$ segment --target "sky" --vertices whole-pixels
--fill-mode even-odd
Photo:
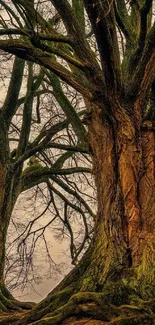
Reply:
[[[25,301],[33,301],[38,302],[44,298],[63,278],[70,270],[73,266],[71,265],[71,261],[69,253],[69,241],[64,238],[63,240],[58,236],[57,238],[53,227],[49,227],[46,231],[46,238],[51,256],[53,260],[53,267],[49,271],[49,264],[45,252],[45,248],[42,239],[37,242],[36,249],[34,253],[34,257],[33,261],[34,265],[34,273],[38,278],[36,283],[32,280],[32,276],[33,272],[30,271],[28,278],[29,282],[24,290],[20,287],[18,290],[18,285],[12,292],[15,297],[20,300]],[[27,191],[19,196],[13,212],[12,219],[20,228],[20,223],[27,225],[29,221],[33,218],[33,213],[31,197],[31,191]],[[8,242],[17,237],[17,234],[11,222],[8,232]],[[50,213],[44,215],[41,221],[41,226],[45,224],[51,217]],[[9,255],[15,257],[14,253],[16,248],[16,244],[13,244],[9,251]],[[7,281],[10,279],[14,279],[14,273],[10,272],[8,276]],[[36,208],[36,215],[41,211],[41,207],[38,203],[38,211]],[[40,225],[36,225],[36,228]],[[11,282],[15,284],[15,281]],[[19,267],[19,272],[21,269]]]

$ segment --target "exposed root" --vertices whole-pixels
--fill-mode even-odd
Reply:
[[[7,293],[6,297],[3,290],[0,291],[1,308],[0,325],[77,325],[151,325],[155,324],[155,300],[144,301],[136,295],[126,294],[128,291],[121,288],[120,282],[115,284],[109,292],[109,288],[103,292],[87,292],[77,291],[77,288],[70,287],[70,286],[56,293],[51,293],[42,301],[38,304],[33,306],[32,310],[28,309],[32,307],[32,303],[20,303]],[[119,283],[119,291],[118,289],[118,285]],[[122,303],[124,300],[124,306]]]
[[[21,302],[15,299],[4,285],[1,285],[0,288],[0,325],[3,325],[16,324],[19,319],[28,311],[32,309],[35,305],[35,303],[27,302]]]
[[[0,290],[0,312],[3,313],[9,313],[15,311],[23,312],[23,310],[28,310],[32,309],[32,308],[35,304],[36,303],[26,302],[20,302],[12,297],[12,296],[8,298],[9,297],[4,296],[1,289]]]
[[[9,313],[9,316],[8,314],[4,314],[0,316],[0,325],[3,325],[16,324],[17,322],[21,317],[22,313]]]
[[[146,305],[144,306],[129,305],[115,306],[108,303],[108,298],[105,294],[101,293],[91,292],[79,292],[71,296],[67,303],[51,312],[46,313],[42,318],[40,313],[40,318],[36,321],[35,309],[37,308],[34,307],[31,312],[31,318],[29,313],[20,315],[20,320],[17,319],[14,323],[20,325],[61,325],[81,325],[79,324],[98,325],[102,324],[105,325],[149,325],[154,324],[155,314]],[[6,323],[0,323],[5,325]],[[39,315],[38,313],[37,319]],[[49,310],[50,308],[46,309]]]
[[[45,299],[35,306],[30,312],[23,316],[17,324],[28,325],[26,324],[33,323],[45,317],[47,317],[48,314],[52,312],[54,313],[58,306],[61,308],[61,306],[65,305],[69,300],[73,293],[73,288],[66,288],[66,289],[61,291],[57,293],[48,295]]]

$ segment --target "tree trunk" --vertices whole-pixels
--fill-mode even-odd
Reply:
[[[9,313],[13,311],[22,311],[22,308],[27,309],[31,308],[32,304],[27,304],[16,301],[7,289],[5,285],[4,277],[5,261],[5,251],[7,232],[10,220],[15,203],[20,192],[20,175],[22,167],[18,168],[15,172],[11,163],[9,165],[9,154],[7,134],[7,130],[4,119],[0,119],[0,313]]]
[[[0,310],[1,314],[8,314],[16,312],[22,312],[24,308],[24,310],[31,309],[34,304],[32,303],[26,303],[18,302],[11,294],[7,289],[5,285],[4,277],[5,261],[5,251],[7,232],[10,220],[15,203],[18,196],[20,192],[20,170],[14,172],[11,165],[7,164],[1,164],[0,173]],[[16,320],[16,317],[13,316],[13,319]],[[8,321],[11,322],[11,319]],[[1,316],[0,321],[1,323]]]
[[[152,324],[155,318],[154,291],[154,278],[155,270],[153,265],[154,259],[154,240],[153,236],[155,215],[154,210],[155,201],[154,180],[155,173],[154,158],[155,132],[149,122],[139,123],[139,129],[135,128],[135,119],[127,114],[116,116],[117,123],[102,117],[102,111],[96,106],[87,120],[88,132],[88,138],[92,152],[93,172],[95,179],[97,195],[98,208],[93,239],[89,248],[79,263],[61,283],[41,302],[28,313],[11,317],[3,315],[0,319],[0,324],[8,324],[8,322],[20,325],[44,325],[51,324],[73,325],[87,324],[91,325],[110,324],[118,324],[122,325],[129,324]]]
[[[92,254],[90,264],[84,277],[82,285],[82,290],[98,291],[102,290],[103,286],[107,280],[107,276],[111,279],[118,279],[120,275],[126,267],[128,267],[130,262],[130,258],[128,254],[126,254],[127,250],[126,231],[126,220],[124,217],[124,208],[122,201],[121,185],[118,173],[118,166],[116,158],[116,145],[114,141],[113,129],[107,120],[103,122],[101,113],[98,112],[93,114],[89,128],[89,140],[93,154],[92,153],[93,169],[97,192],[97,196],[98,208],[94,236],[92,243]]]
[[[14,196],[12,192],[12,176],[9,170],[9,167],[7,163],[1,163],[0,166],[0,309],[1,313],[6,313],[11,311],[18,310],[18,307],[15,306],[13,297],[6,288],[5,285],[4,279],[5,259],[5,251],[7,232],[13,208],[13,200]]]
[[[4,232],[4,221],[2,215],[3,206],[4,198],[4,190],[6,182],[6,166],[2,164],[0,164],[0,284],[3,284],[4,267],[5,263],[5,247],[6,235]]]
[[[3,284],[3,279],[5,260],[5,251],[6,233],[7,229],[6,225],[7,223],[5,215],[6,206],[5,204],[7,197],[8,194],[6,190],[7,184],[7,178],[8,158],[8,154],[9,150],[8,148],[7,129],[6,124],[4,120],[5,119],[0,119],[0,284]]]

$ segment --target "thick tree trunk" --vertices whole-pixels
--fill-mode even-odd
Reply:
[[[123,118],[115,124],[108,120],[102,118],[102,112],[96,107],[91,116],[91,123],[87,121],[89,132],[88,137],[92,152],[93,172],[95,178],[97,193],[98,208],[93,239],[88,250],[84,255],[79,264],[42,302],[34,307],[31,312],[19,316],[9,317],[4,316],[0,318],[0,324],[14,323],[20,325],[45,325],[49,324],[78,325],[85,323],[90,325],[111,324],[153,324],[155,307],[154,302],[154,247],[155,241],[153,236],[155,217],[154,176],[154,152],[155,136],[151,125],[145,122],[142,132],[134,127],[134,118],[124,114]]]
[[[84,277],[82,286],[82,290],[98,291],[102,290],[103,286],[107,280],[107,276],[116,280],[126,267],[128,267],[130,262],[130,258],[127,253],[126,228],[126,219],[124,216],[124,207],[122,203],[122,196],[118,171],[118,166],[116,158],[116,146],[114,140],[113,128],[109,125],[108,121],[103,122],[101,113],[99,112],[93,114],[89,128],[89,140],[92,149],[93,171],[95,178],[97,193],[97,197],[98,207],[96,223],[93,241],[92,242],[92,254],[90,264]]]
[[[139,199],[141,210],[141,231],[139,235],[138,246],[139,254],[140,258],[137,269],[137,275],[139,280],[138,285],[142,296],[147,299],[154,296],[155,284],[155,267],[154,263],[155,259],[155,238],[154,234],[155,228],[155,158],[155,132],[152,123],[146,120],[143,124],[142,138],[143,168],[143,172],[139,184]]]

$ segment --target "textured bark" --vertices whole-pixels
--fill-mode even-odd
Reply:
[[[131,252],[132,258],[132,264],[135,266],[137,258],[137,239],[141,230],[141,209],[139,201],[139,180],[141,175],[142,167],[142,159],[141,140],[137,136],[136,130],[133,123],[132,119],[127,116],[126,115],[126,119],[122,121],[121,125],[118,129],[117,137],[117,141],[118,145],[117,150],[118,167],[122,191],[124,208],[124,214],[127,219],[127,239],[129,248]]]
[[[87,271],[87,274],[82,286],[82,290],[100,290],[107,279],[107,274],[111,277],[117,277],[117,273],[121,273],[124,267],[128,265],[128,257],[126,253],[127,246],[124,229],[126,221],[124,217],[124,208],[122,204],[122,197],[116,157],[116,148],[114,140],[114,136],[112,128],[108,121],[103,122],[101,110],[97,108],[97,111],[92,112],[91,121],[88,121],[89,133],[89,140],[93,154],[92,153],[93,167],[93,174],[94,174],[97,191],[97,197],[98,207],[95,232],[93,241],[92,242],[92,251],[91,261]]]
[[[4,283],[4,279],[5,257],[5,251],[7,232],[10,221],[10,220],[15,203],[20,192],[20,180],[19,176],[20,174],[20,170],[18,169],[15,173],[13,170],[12,166],[7,163],[7,159],[0,161],[0,289],[1,291],[1,286],[5,287]],[[3,150],[3,158],[5,157],[4,152]],[[4,142],[4,147],[6,146],[6,142]]]
[[[3,219],[0,217],[0,279],[0,283],[3,283],[4,265],[5,263],[5,245],[4,234],[3,223]],[[4,198],[4,192],[6,177],[6,166],[2,164],[0,164],[0,215],[1,216],[2,216],[2,213]]]
[[[142,136],[143,154],[144,172],[141,179],[140,184],[140,202],[142,210],[142,218],[143,230],[147,232],[152,232],[154,228],[155,222],[154,212],[155,210],[155,159],[154,161],[155,155],[155,132],[153,129],[152,123],[148,121],[145,121],[143,125],[144,130]]]
[[[153,265],[154,255],[154,241],[153,237],[154,223],[154,132],[150,123],[144,122],[143,131],[139,131],[139,137],[134,125],[134,119],[127,114],[121,120],[117,114],[117,125],[108,119],[102,118],[103,110],[95,105],[86,120],[88,127],[88,140],[91,147],[93,166],[92,172],[95,178],[97,193],[98,209],[94,234],[91,244],[78,265],[42,302],[33,307],[32,311],[18,313],[21,308],[25,310],[26,306],[21,306],[10,297],[5,304],[7,311],[14,311],[13,315],[4,315],[0,317],[0,324],[11,324],[26,325],[30,324],[39,325],[54,324],[73,325],[87,324],[92,325],[109,324],[153,324],[155,306],[154,305],[154,288],[153,284],[155,274]]]

